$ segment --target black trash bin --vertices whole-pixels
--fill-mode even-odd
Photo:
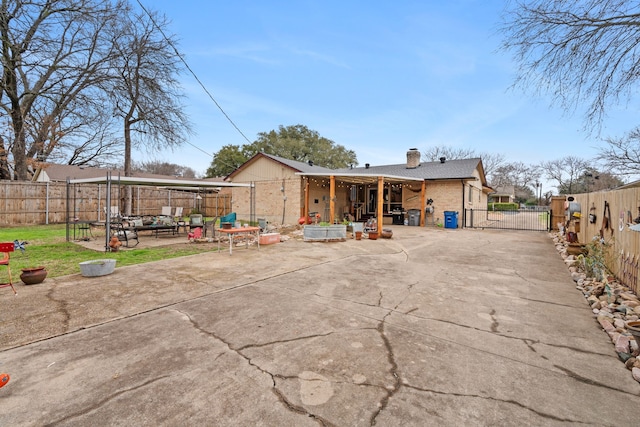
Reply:
[[[418,209],[409,209],[408,212],[408,225],[411,226],[419,226],[420,224],[421,211]]]

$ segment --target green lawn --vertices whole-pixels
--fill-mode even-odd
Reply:
[[[0,229],[0,242],[11,242],[15,240],[28,242],[24,253],[19,250],[11,254],[11,264],[13,275],[18,277],[20,269],[39,266],[45,266],[48,271],[48,277],[53,277],[71,274],[80,273],[79,262],[97,259],[112,258],[117,260],[117,266],[124,266],[149,262],[201,253],[211,251],[210,245],[187,245],[147,248],[105,253],[87,249],[71,242],[66,242],[66,226],[63,224],[5,228]],[[4,279],[4,272],[0,271],[0,282]]]

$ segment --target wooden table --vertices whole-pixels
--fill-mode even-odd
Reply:
[[[234,235],[245,235],[246,247],[248,248],[249,239],[248,238],[251,234],[255,235],[257,244],[259,250],[260,244],[260,237],[259,235],[260,231],[260,227],[250,226],[246,227],[235,228],[225,229],[218,229],[218,232],[227,234],[229,239],[229,252],[232,256],[232,250],[234,239]],[[218,239],[218,252],[220,248],[220,239]]]

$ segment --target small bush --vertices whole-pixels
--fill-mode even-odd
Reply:
[[[509,211],[518,210],[520,206],[516,203],[489,203],[488,206],[488,210],[493,211]]]

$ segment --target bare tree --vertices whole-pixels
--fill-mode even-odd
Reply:
[[[111,45],[104,30],[113,26],[118,18],[121,3],[107,0],[37,0],[26,2],[14,0],[2,0],[0,4],[0,33],[2,72],[2,96],[0,106],[6,115],[11,131],[10,138],[4,138],[0,154],[0,177],[5,178],[12,177],[19,180],[28,180],[30,162],[45,160],[54,150],[58,143],[74,129],[74,124],[64,122],[75,116],[68,114],[70,105],[88,88],[95,86],[105,76],[101,71],[109,58]],[[14,163],[14,174],[9,169],[9,153]]]
[[[153,12],[138,13],[130,9],[119,26],[114,29],[114,48],[117,53],[112,64],[112,71],[107,89],[113,106],[113,115],[122,119],[124,138],[124,176],[132,176],[132,146],[142,146],[154,151],[177,146],[184,142],[187,134],[192,130],[180,101],[183,97],[177,78],[180,68],[180,58],[174,50],[175,40],[165,35],[163,28],[167,27],[166,19]],[[130,195],[126,195],[125,214],[130,212]]]
[[[640,42],[640,12],[637,1],[623,0],[595,0],[575,1],[553,0],[519,0],[511,3],[511,7],[506,10],[500,29],[504,36],[502,48],[512,52],[519,66],[519,74],[514,85],[549,94],[567,111],[573,111],[584,104],[588,106],[585,119],[586,127],[592,130],[600,125],[609,105],[630,99],[636,92],[637,81],[640,77],[640,66],[638,46]]]
[[[183,166],[168,162],[162,161],[150,161],[146,162],[139,162],[141,163],[134,162],[132,169],[136,172],[144,172],[153,174],[166,175],[187,178],[196,178],[196,171],[188,166]]]
[[[498,187],[513,186],[519,200],[523,201],[527,199],[534,193],[530,187],[540,178],[540,169],[534,165],[529,165],[522,162],[511,162],[504,163],[497,167],[492,177],[491,186]]]
[[[467,148],[459,148],[444,146],[433,146],[427,148],[422,154],[422,158],[427,161],[438,161],[442,157],[444,157],[448,160],[461,159],[466,159],[470,158],[479,157],[473,149]]]
[[[620,138],[605,138],[606,145],[599,148],[597,159],[608,169],[622,176],[629,176],[640,175],[640,128],[636,128],[625,136]]]
[[[557,189],[560,194],[570,194],[575,192],[579,189],[576,184],[580,177],[590,170],[589,162],[581,158],[573,156],[567,156],[560,159],[542,162],[540,166],[548,180],[557,183]]]
[[[506,160],[504,155],[500,153],[478,153],[474,150],[470,148],[456,148],[444,146],[433,146],[427,148],[422,154],[422,158],[427,161],[438,161],[442,156],[449,160],[481,157],[486,178],[490,185],[493,185],[494,175],[501,166],[505,165]]]

